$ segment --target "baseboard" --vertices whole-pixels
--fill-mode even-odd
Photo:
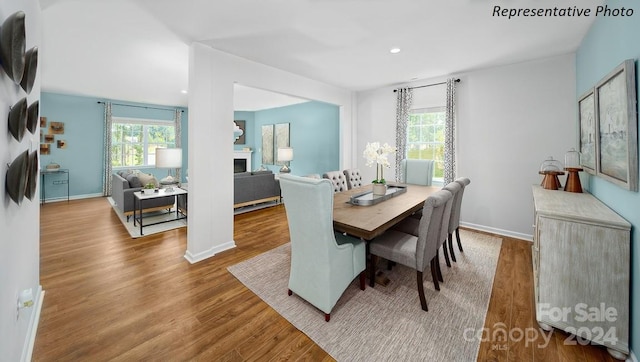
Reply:
[[[37,289],[36,297],[34,298],[35,304],[34,304],[32,313],[29,321],[27,333],[23,347],[21,361],[27,362],[32,360],[32,355],[41,312],[45,292],[40,284]]]
[[[486,226],[463,222],[460,222],[460,226],[467,228],[481,231],[495,234],[523,240],[532,241],[534,236],[530,235],[516,232]]]
[[[188,249],[185,253],[184,258],[188,260],[192,264],[196,263],[211,257],[220,252],[231,249],[236,247],[235,241],[231,241],[223,244],[205,251],[197,254],[192,254]]]
[[[630,350],[630,352],[629,357],[625,360],[628,362],[638,362],[638,360],[635,355],[633,351],[634,350]]]
[[[92,198],[99,197],[103,197],[103,193],[96,193],[94,194],[73,195],[69,196],[69,200],[75,200]],[[45,199],[45,203],[62,202],[66,202],[67,200],[66,196],[62,197],[49,198]]]

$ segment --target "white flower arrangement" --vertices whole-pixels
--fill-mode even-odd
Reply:
[[[376,164],[376,179],[371,182],[377,184],[386,184],[386,180],[384,179],[383,172],[383,167],[391,167],[388,159],[388,155],[396,152],[396,148],[391,146],[387,143],[385,143],[381,146],[379,142],[366,143],[367,144],[363,153],[364,158],[367,160],[366,165],[370,167]]]

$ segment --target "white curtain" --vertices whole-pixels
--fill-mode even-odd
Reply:
[[[175,109],[174,117],[175,129],[175,147],[177,148],[181,148],[181,127],[182,111],[179,109]],[[176,179],[180,182],[182,182],[181,172],[181,168],[176,169]]]
[[[396,181],[399,181],[403,179],[401,164],[402,159],[405,158],[406,153],[407,131],[407,126],[411,110],[413,95],[413,90],[410,88],[405,88],[403,89],[398,89],[397,92],[396,124],[396,158],[395,173]]]
[[[455,92],[456,88],[456,78],[448,78],[446,84],[446,99],[445,122],[445,138],[444,161],[444,186],[455,180],[456,176],[455,145],[455,132],[456,114],[455,110],[456,106],[456,96]]]
[[[102,189],[103,196],[111,196],[112,192],[112,177],[111,179],[112,169],[111,149],[112,141],[112,102],[105,102],[104,115],[104,124],[103,135],[104,139],[103,146],[103,168],[104,172],[103,177],[103,191]]]

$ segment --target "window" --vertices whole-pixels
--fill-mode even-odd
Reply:
[[[416,109],[411,112],[407,126],[407,151],[406,158],[411,159],[431,159],[435,161],[434,166],[434,180],[443,180],[444,170],[444,149],[445,127],[445,107],[436,107],[438,108]]]
[[[113,167],[151,166],[155,166],[155,149],[159,147],[162,148],[170,148],[175,147],[175,128],[173,122],[169,121],[152,120],[125,118],[118,118],[114,117],[112,125],[112,134],[111,157]]]

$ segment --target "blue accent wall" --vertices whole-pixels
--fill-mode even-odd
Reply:
[[[47,127],[51,121],[64,123],[64,134],[54,135],[55,139],[50,149],[50,155],[41,155],[41,168],[52,162],[59,164],[70,171],[69,193],[71,197],[102,194],[103,154],[103,130],[104,106],[97,101],[108,101],[100,98],[68,95],[46,92],[42,92],[40,102],[41,116],[47,118]],[[116,103],[137,106],[141,107],[133,107],[113,105],[112,110],[113,117],[131,117],[149,119],[172,120],[174,116],[172,111],[175,107],[144,104],[115,100],[108,100]],[[45,186],[47,199],[54,198],[66,197],[66,184],[55,183],[59,177],[52,175],[47,177]],[[176,107],[183,110],[182,116],[183,182],[187,166],[188,146],[187,138],[188,132],[188,111],[184,108]],[[148,168],[144,170],[161,178],[166,176],[167,170]],[[66,141],[66,148],[58,149],[55,142],[59,139]],[[44,134],[48,133],[46,128],[41,128]]]
[[[640,33],[639,9],[635,8],[636,12],[633,17],[597,17],[594,23],[580,45],[576,55],[577,87],[577,94],[582,94],[592,87],[612,70],[626,59],[634,59],[636,63],[636,78],[640,73],[637,68],[638,58],[640,58],[640,43],[637,38]],[[631,348],[636,355],[640,349],[640,248],[638,244],[640,237],[640,193],[628,191],[597,176],[589,176],[588,188],[592,194],[605,203],[632,224],[631,253]],[[630,1],[615,1],[609,0],[604,3],[611,8],[630,7]],[[606,262],[616,263],[611,260]]]
[[[290,145],[294,151],[294,159],[289,163],[294,175],[305,175],[315,173],[322,175],[325,171],[339,170],[340,160],[339,107],[334,105],[321,102],[313,101],[294,105],[253,112],[235,112],[234,119],[239,120],[247,119],[247,136],[245,145],[235,145],[235,149],[241,149],[248,146],[254,151],[252,155],[252,169],[258,169],[262,163],[261,142],[262,144],[261,129],[263,125],[285,123],[290,123]],[[264,165],[269,169],[277,173],[281,166]]]

